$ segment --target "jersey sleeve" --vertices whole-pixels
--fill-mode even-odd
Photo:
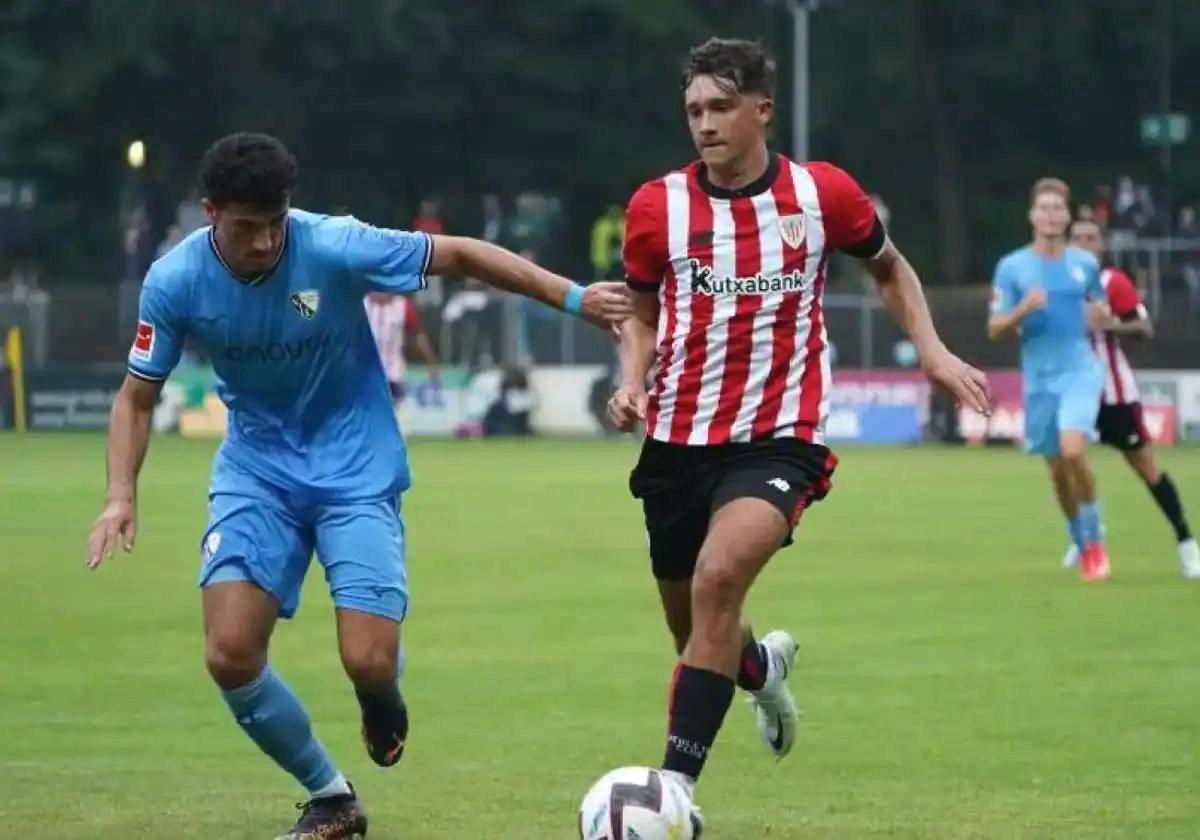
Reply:
[[[1009,261],[1003,258],[997,265],[993,278],[990,314],[994,316],[1008,313],[1015,308],[1019,301],[1019,290],[1017,285],[1016,276]]]
[[[179,362],[185,338],[185,322],[178,299],[167,289],[148,282],[144,286],[140,297],[138,321],[135,336],[128,357],[128,371],[139,379],[155,382],[164,381]]]
[[[666,186],[664,182],[660,180],[645,184],[632,196],[626,210],[625,233],[622,255],[627,284],[633,289],[639,291],[655,291],[661,283],[669,261],[667,230]]]
[[[1114,316],[1123,319],[1135,319],[1141,316],[1144,311],[1137,291],[1131,279],[1127,274],[1112,268],[1105,291],[1108,304]]]
[[[827,246],[861,259],[872,259],[882,252],[887,240],[885,229],[870,198],[846,171],[830,163],[812,163],[807,167],[816,184],[823,217]]]
[[[424,289],[427,284],[426,276],[432,259],[433,249],[433,238],[427,233],[375,227],[348,216],[328,220],[329,230],[323,232],[322,245],[334,252],[333,257],[354,277],[359,279],[365,291],[377,291],[394,294],[411,293]]]

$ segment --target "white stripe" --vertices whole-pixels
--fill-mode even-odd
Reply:
[[[687,257],[690,213],[686,172],[674,172],[665,177],[667,198],[668,250],[670,260],[674,268],[674,277],[664,277],[664,283],[673,282],[676,290],[675,299],[676,326],[672,338],[671,365],[667,371],[659,396],[659,413],[652,437],[669,442],[679,380],[684,366],[684,344],[690,328],[690,274]],[[660,291],[660,306],[665,302],[665,293]],[[665,334],[665,318],[660,318],[660,326]]]
[[[769,375],[775,346],[774,333],[775,319],[785,294],[781,291],[764,294],[761,306],[754,316],[749,373],[737,415],[731,431],[731,441],[747,441],[751,439],[755,417],[764,397],[765,386]],[[761,260],[760,271],[764,277],[779,276],[783,271],[783,241],[778,220],[778,211],[772,191],[768,190],[752,198],[757,219]]]
[[[688,442],[694,445],[707,444],[710,427],[718,406],[728,352],[728,333],[730,324],[736,312],[738,294],[721,294],[713,297],[713,313],[706,335],[706,351],[702,371],[696,411]],[[713,216],[713,250],[712,265],[714,280],[736,276],[736,227],[729,200],[709,198]]]
[[[807,169],[792,162],[792,175],[799,206],[805,217],[805,238],[807,250],[804,271],[809,283],[797,312],[796,350],[789,366],[785,389],[776,425],[780,437],[794,436],[794,426],[799,418],[800,400],[800,379],[804,369],[808,351],[806,347],[810,330],[810,314],[814,304],[818,270],[825,244],[823,219],[816,184]],[[817,437],[823,436],[823,418],[828,405],[829,379],[828,353],[823,353],[822,374],[824,378],[825,394],[821,405],[822,421]],[[826,336],[822,328],[822,340]]]

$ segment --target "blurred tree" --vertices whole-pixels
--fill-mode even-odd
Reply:
[[[679,100],[678,69],[687,46],[715,33],[764,38],[782,59],[777,138],[788,149],[790,56],[788,13],[779,5],[702,0],[526,0],[517,6],[495,0],[355,0],[265,0],[261,2],[149,3],[139,0],[8,0],[0,6],[0,172],[35,176],[43,186],[42,234],[53,270],[106,280],[117,248],[121,196],[156,186],[167,214],[191,186],[198,157],[213,138],[238,128],[276,131],[297,152],[303,166],[299,203],[316,209],[342,207],[384,224],[406,224],[420,196],[434,192],[468,206],[480,192],[556,191],[567,201],[573,226],[564,235],[583,269],[589,223],[608,202],[624,200],[638,182],[687,160],[691,153]],[[1158,38],[1152,4],[1131,0],[1015,0],[1002,4],[923,0],[889,3],[844,0],[824,6],[811,18],[812,142],[813,155],[842,163],[892,206],[894,233],[933,283],[984,280],[996,255],[1025,237],[1024,206],[1027,185],[1041,174],[1057,173],[1075,184],[1080,197],[1123,170],[1155,183],[1158,156],[1139,144],[1137,117],[1158,109]],[[1200,3],[1174,1],[1175,106],[1200,123]],[[1176,152],[1175,193],[1181,198],[1200,195],[1200,160],[1195,139]],[[133,174],[123,160],[133,139],[146,141],[147,166]]]

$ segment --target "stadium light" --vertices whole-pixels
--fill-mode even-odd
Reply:
[[[770,3],[784,2],[793,20],[793,61],[792,158],[802,163],[808,159],[809,111],[809,67],[808,63],[809,41],[809,14],[818,8],[821,0],[766,0]]]
[[[146,156],[146,150],[145,143],[141,140],[135,140],[129,144],[127,151],[127,163],[133,169],[140,169],[144,165]]]

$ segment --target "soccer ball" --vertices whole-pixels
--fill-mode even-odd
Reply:
[[[701,833],[700,822],[693,817],[689,794],[680,783],[657,770],[645,767],[625,767],[608,772],[594,784],[584,797],[579,812],[579,835],[582,840],[699,840]]]

